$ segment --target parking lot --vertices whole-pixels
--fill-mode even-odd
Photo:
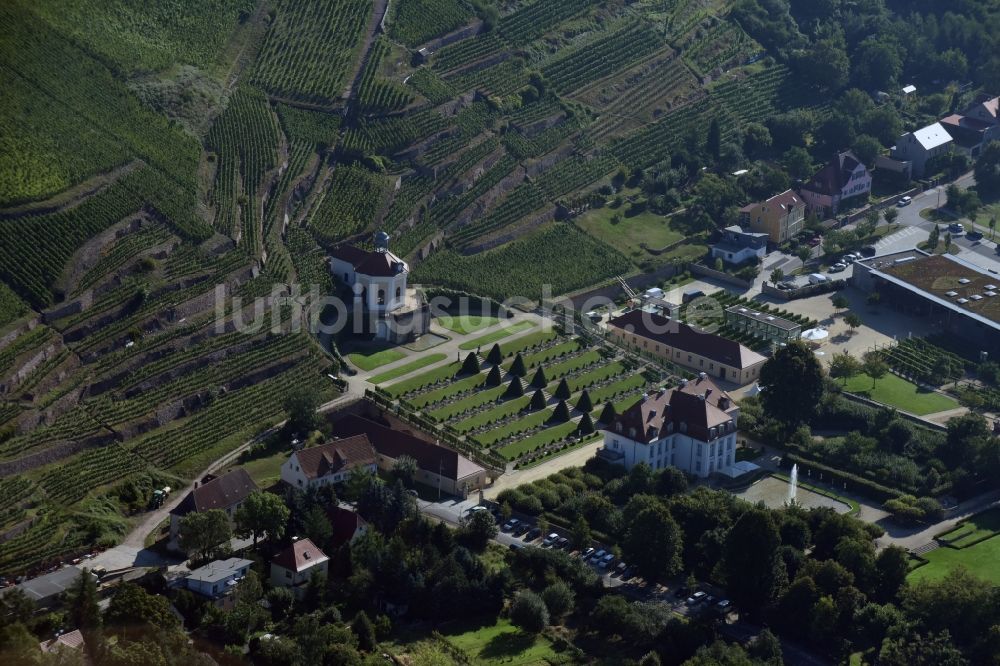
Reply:
[[[724,598],[720,590],[708,584],[698,584],[691,590],[680,580],[668,586],[657,583],[649,583],[637,574],[634,567],[616,558],[609,547],[596,543],[581,550],[575,549],[570,540],[559,528],[553,528],[544,534],[530,518],[513,518],[499,527],[498,541],[512,548],[533,547],[564,550],[572,557],[581,559],[599,574],[605,587],[614,588],[619,592],[635,600],[657,602],[669,605],[675,613],[684,616],[713,612],[722,617],[730,617],[734,611],[730,602]],[[469,511],[481,510],[481,507],[475,507]]]

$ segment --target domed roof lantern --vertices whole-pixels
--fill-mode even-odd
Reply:
[[[377,231],[374,236],[374,244],[376,252],[387,252],[390,238],[389,234],[383,231]]]

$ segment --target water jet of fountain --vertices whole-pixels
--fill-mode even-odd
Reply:
[[[787,503],[790,505],[796,502],[798,478],[798,465],[794,463],[791,469]]]

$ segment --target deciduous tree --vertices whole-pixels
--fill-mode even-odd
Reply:
[[[232,537],[232,530],[228,517],[225,512],[219,509],[213,509],[202,512],[192,512],[183,517],[180,522],[178,536],[181,548],[187,552],[196,554],[200,558],[208,558],[221,546],[228,543]]]
[[[290,510],[279,496],[271,493],[260,491],[255,491],[249,495],[235,512],[234,517],[237,533],[242,539],[252,535],[255,548],[259,538],[266,535],[273,539],[277,540],[282,537],[290,514]]]
[[[762,367],[760,379],[762,402],[768,414],[784,423],[792,425],[808,421],[815,412],[823,393],[823,372],[819,362],[809,348],[799,341],[794,341],[777,351]]]

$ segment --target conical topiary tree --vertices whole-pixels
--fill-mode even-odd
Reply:
[[[605,404],[598,421],[606,424],[612,422],[617,414],[613,403],[609,399]]]
[[[593,410],[593,405],[590,397],[588,392],[585,389],[577,402],[576,407],[580,412],[588,413]]]
[[[504,398],[516,398],[524,395],[524,390],[520,377],[514,376],[504,394]]]
[[[503,354],[498,343],[496,343],[491,349],[486,358],[487,362],[495,366],[499,365],[503,359]]]
[[[470,352],[464,360],[460,373],[466,375],[474,375],[480,373],[480,365],[478,357],[474,352]]]
[[[485,386],[490,387],[495,387],[500,386],[502,382],[502,378],[499,366],[494,365],[489,372],[485,381]]]
[[[536,371],[531,382],[531,386],[537,389],[544,389],[548,383],[543,367],[540,365]]]
[[[517,377],[524,377],[527,372],[524,361],[520,353],[517,353],[510,369],[511,374]]]
[[[568,400],[571,396],[571,391],[565,378],[563,378],[560,382],[553,396],[558,399],[563,401]]]
[[[542,391],[540,389],[535,391],[531,399],[529,406],[532,411],[537,411],[543,409],[546,405],[546,399]]]
[[[585,412],[582,417],[578,425],[577,432],[579,435],[584,436],[594,433],[595,429],[590,413]]]
[[[567,422],[570,418],[570,410],[565,400],[560,400],[553,413],[553,415],[550,420],[554,422]]]

